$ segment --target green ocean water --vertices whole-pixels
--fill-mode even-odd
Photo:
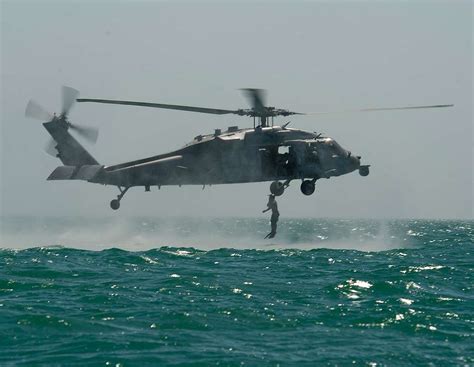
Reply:
[[[278,237],[271,242],[262,239],[270,228],[266,220],[241,218],[213,219],[176,218],[172,219],[135,218],[131,219],[35,218],[2,218],[0,261],[0,365],[153,366],[241,366],[474,366],[474,221],[465,221],[284,219],[280,221]]]

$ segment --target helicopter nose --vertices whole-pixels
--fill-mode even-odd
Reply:
[[[351,156],[350,159],[350,163],[353,168],[356,169],[360,167],[360,162],[361,156]]]

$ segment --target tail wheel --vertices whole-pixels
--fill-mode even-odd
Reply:
[[[117,199],[115,199],[110,202],[110,207],[114,210],[118,210],[120,207],[120,201]]]
[[[283,183],[278,181],[273,181],[270,186],[270,193],[276,196],[280,196],[284,193],[285,187]]]
[[[310,180],[307,180],[303,181],[300,187],[301,191],[303,194],[308,196],[313,194],[315,190],[315,182]]]

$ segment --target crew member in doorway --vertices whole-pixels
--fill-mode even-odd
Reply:
[[[272,211],[271,220],[271,231],[264,239],[276,237],[274,236],[276,235],[277,223],[279,218],[279,214],[278,207],[275,197],[272,193],[269,197],[267,205],[267,209],[263,210],[262,212],[264,213],[270,210]]]

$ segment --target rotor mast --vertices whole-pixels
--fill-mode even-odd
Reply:
[[[241,110],[242,115],[252,116],[254,119],[254,129],[255,127],[255,119],[258,118],[260,128],[261,127],[266,127],[270,126],[270,119],[273,127],[274,116],[286,116],[298,114],[302,114],[303,113],[294,112],[284,109],[279,109],[274,107],[270,107],[266,106],[265,100],[266,95],[265,90],[259,89],[250,88],[241,89],[249,101],[252,108],[245,110]]]

